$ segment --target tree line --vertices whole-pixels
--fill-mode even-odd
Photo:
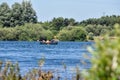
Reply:
[[[103,25],[104,27],[104,25],[108,26],[112,26],[117,23],[119,23],[120,25],[120,16],[119,15],[117,16],[118,15],[113,15],[109,16],[105,15],[107,16],[103,16],[100,18],[90,18],[86,20],[81,21],[80,24],[81,25],[85,26],[89,24],[94,25],[94,24],[99,25]]]
[[[112,37],[114,34],[113,27],[115,23],[119,23],[120,25],[120,17],[119,15],[103,16],[100,18],[90,18],[86,20],[79,22],[72,18],[66,18],[60,17],[54,18],[50,21],[42,22],[38,22],[36,13],[32,6],[31,2],[29,1],[24,1],[20,4],[21,3],[14,3],[11,7],[6,3],[4,3],[0,4],[0,40],[25,40],[32,41],[40,39],[40,40],[45,39],[47,40],[48,38],[49,40],[52,39],[55,35],[59,40],[66,41],[85,41],[88,39],[93,39],[94,36],[100,36],[105,34],[109,32],[111,35]]]

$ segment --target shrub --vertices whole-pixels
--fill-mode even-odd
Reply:
[[[105,34],[104,39],[105,40],[101,41],[97,39],[94,41],[96,42],[95,46],[95,50],[91,50],[90,48],[90,52],[91,52],[93,56],[92,57],[91,64],[92,62],[92,68],[91,66],[90,70],[87,71],[84,77],[85,77],[85,80],[120,80],[120,44],[119,46],[120,42],[120,25],[116,24],[115,27],[115,39],[112,39],[108,36],[110,35],[106,35]]]
[[[64,28],[57,34],[59,35],[57,35],[60,40],[67,41],[85,41],[86,39],[86,32],[82,27],[78,27],[74,26],[73,28],[73,26],[70,28]]]

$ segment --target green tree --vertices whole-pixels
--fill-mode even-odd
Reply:
[[[85,41],[86,39],[86,31],[81,27],[75,27],[70,31],[71,35],[71,40],[74,41]]]
[[[109,31],[110,33],[110,29],[111,30],[113,29],[109,26],[96,25],[87,25],[85,28],[85,29],[87,32],[88,33],[92,32],[94,36],[98,36],[103,35]]]
[[[68,19],[68,18],[59,17],[57,18],[52,18],[54,19],[50,22],[50,26],[52,30],[53,29],[57,31],[58,31],[65,27],[70,26],[74,26],[78,24],[79,23],[75,22],[76,21],[72,18]]]
[[[3,27],[14,27],[18,25],[18,26],[21,25],[25,24],[26,23],[37,23],[37,16],[35,11],[32,7],[32,5],[30,1],[23,1],[22,4],[16,3],[13,4],[11,8],[11,10],[9,7],[7,3],[2,3],[0,6],[0,26],[2,23]]]
[[[37,16],[35,11],[32,7],[32,5],[30,1],[23,1],[22,4],[22,10],[23,10],[22,14],[22,18],[24,23],[37,23]]]
[[[10,20],[11,16],[10,15],[11,11],[7,3],[2,3],[0,6],[0,23],[4,26],[10,26]]]
[[[103,25],[104,27],[104,25],[108,26],[112,26],[116,23],[120,23],[120,16],[112,15],[110,16],[103,16],[100,18],[90,18],[86,20],[81,21],[80,24],[80,25],[84,26],[91,25]]]
[[[70,18],[68,22],[70,23],[67,25],[71,26],[74,26],[75,24],[75,20],[72,18]]]
[[[58,30],[57,31],[61,29],[61,27],[63,27],[64,18],[62,17],[58,17],[60,18],[53,18],[51,28],[52,26],[52,29]]]
[[[15,27],[17,25],[23,25],[24,21],[23,23],[22,16],[22,12],[23,12],[21,4],[17,3],[14,3],[12,6],[11,17],[10,21],[11,21],[10,25],[11,27]]]

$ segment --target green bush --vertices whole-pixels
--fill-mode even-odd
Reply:
[[[71,35],[71,40],[74,41],[86,41],[86,31],[81,27],[75,27],[70,31]]]
[[[59,35],[57,35],[60,40],[67,41],[85,41],[86,39],[86,32],[82,27],[78,27],[74,26],[75,27],[64,28],[57,34]]]
[[[95,41],[95,50],[93,50],[89,49],[92,54],[92,59],[91,61],[92,65],[90,69],[90,70],[87,71],[84,77],[85,79],[86,80],[120,80],[120,25],[116,24],[115,27],[115,33],[114,38],[113,40],[110,36],[109,38],[109,35],[104,36],[104,40],[101,41],[97,39]]]
[[[40,24],[36,24],[28,23],[30,24],[26,24],[22,26],[17,26],[13,28],[10,27],[8,28],[5,27],[3,28],[0,27],[0,40],[7,40],[5,41],[10,40],[8,41],[14,40],[29,41],[35,41],[41,38],[41,37],[45,37],[45,38],[50,40],[51,39],[53,38],[53,33],[49,30],[45,30]]]
[[[64,41],[70,40],[70,38],[71,36],[69,31],[67,30],[63,30],[65,29],[61,30],[58,34],[59,35],[57,35],[59,40]]]

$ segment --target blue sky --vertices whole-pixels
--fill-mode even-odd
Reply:
[[[31,0],[31,2],[35,11],[36,11],[38,18],[39,21],[49,21],[53,19],[53,17],[60,17],[69,18],[73,18],[77,21],[81,21],[89,18],[98,18],[104,15],[120,15],[120,0]],[[0,5],[3,2],[7,2],[10,6],[16,2],[22,3],[21,2],[24,0],[0,0]]]

